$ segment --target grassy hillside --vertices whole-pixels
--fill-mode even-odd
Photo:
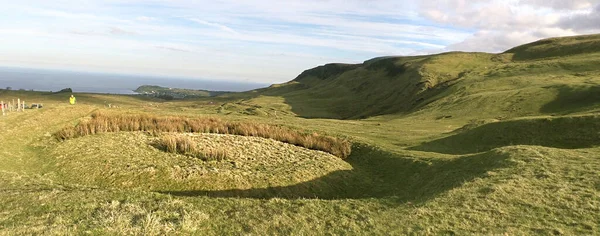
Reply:
[[[550,39],[524,45],[499,54],[453,52],[435,55],[408,57],[392,57],[376,58],[357,65],[337,64],[329,64],[304,71],[295,80],[246,94],[246,103],[266,109],[274,104],[286,104],[291,112],[302,117],[313,118],[358,119],[391,114],[407,115],[422,112],[429,114],[436,113],[439,117],[454,116],[481,116],[469,114],[475,111],[483,112],[490,118],[507,118],[525,116],[572,113],[599,108],[596,102],[599,98],[597,94],[600,59],[600,35],[583,36]],[[252,101],[261,95],[256,102]]]
[[[469,71],[477,67],[483,67],[491,63],[492,55],[484,54],[451,53],[425,57],[382,58],[368,61],[360,65],[348,65],[330,64],[305,71],[295,79],[285,84],[274,86],[258,92],[266,96],[282,96],[291,107],[293,112],[305,117],[342,118],[363,118],[376,115],[399,113],[405,113],[426,104],[428,100],[438,95],[466,75],[462,70]]]
[[[531,43],[500,54],[454,52],[428,56],[375,58],[358,65],[330,64],[306,71],[290,82],[248,92],[191,100],[169,101],[146,97],[88,94],[76,94],[78,105],[68,105],[68,94],[0,90],[0,100],[22,99],[29,103],[43,103],[45,107],[0,117],[0,235],[40,234],[151,235],[179,234],[184,235],[321,235],[325,234],[388,235],[418,234],[591,235],[600,233],[600,125],[600,55],[599,51],[572,49],[592,45],[599,40],[597,36],[551,39],[552,43]],[[225,153],[223,160],[209,160],[165,151],[155,145],[158,138],[147,131],[102,133],[60,141],[52,136],[59,131],[92,121],[92,114],[100,113],[119,117],[162,117],[155,120],[217,119],[232,123],[249,123],[301,130],[307,134],[342,137],[352,141],[352,152],[345,160],[327,153],[264,138],[202,133],[176,133],[164,134],[191,139],[201,150],[221,150]],[[560,50],[565,54],[555,55],[556,47]]]

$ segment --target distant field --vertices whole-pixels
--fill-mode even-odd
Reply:
[[[450,53],[429,56],[377,58],[358,65],[332,64],[308,70],[291,82],[254,91],[188,100],[171,101],[150,97],[76,93],[78,104],[68,105],[68,94],[0,90],[0,100],[22,99],[28,103],[44,103],[44,108],[9,113],[0,120],[0,235],[40,234],[49,235],[89,234],[112,235],[116,234],[285,235],[387,235],[422,234],[591,235],[600,233],[600,98],[600,54],[594,50],[598,35],[548,40],[518,47],[502,54]],[[351,153],[344,159],[329,152],[265,135],[235,132],[191,132],[180,124],[194,120],[217,120],[227,124],[254,124],[258,127],[278,127],[312,137],[333,137],[351,142]],[[148,130],[119,128],[119,132],[96,132],[105,124],[94,120],[95,113],[111,117],[154,117],[147,121],[155,124],[169,119],[176,129],[155,133]],[[87,135],[75,135],[60,142],[56,135],[65,130],[75,130],[81,127],[95,130]],[[186,147],[172,151],[167,146],[170,138]],[[205,158],[204,154],[219,149],[218,158]]]

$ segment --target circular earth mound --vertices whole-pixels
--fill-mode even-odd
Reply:
[[[348,163],[339,158],[324,152],[316,151],[269,139],[231,135],[211,134],[176,134],[189,136],[197,144],[198,149],[221,150],[226,154],[223,161],[204,161],[200,159],[179,154],[168,153],[157,148],[153,144],[159,139],[141,132],[120,132],[94,135],[68,140],[59,144],[53,151],[52,155],[56,158],[56,164],[62,176],[75,183],[108,187],[116,187],[139,188],[157,191],[213,191],[237,189],[238,190],[289,186],[317,179],[333,172],[353,169]]]

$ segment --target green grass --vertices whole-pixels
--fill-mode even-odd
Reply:
[[[600,146],[600,116],[589,116],[549,118],[523,119],[490,123],[474,128],[461,129],[447,137],[424,143],[410,149],[425,151],[453,154],[466,154],[486,151],[500,147],[516,145],[533,145],[566,149],[573,149],[588,148]]]
[[[43,103],[45,108],[0,116],[0,234],[64,234],[226,235],[233,234],[274,235],[373,234],[378,235],[425,234],[592,235],[600,232],[600,149],[599,124],[600,100],[596,94],[600,83],[600,54],[591,50],[580,51],[573,49],[595,43],[594,35],[582,38],[552,39],[550,44],[543,43],[521,46],[505,54],[449,53],[429,56],[376,58],[359,65],[330,65],[307,71],[292,82],[255,91],[187,101],[167,101],[141,97],[91,94],[77,94],[78,105],[68,105],[68,95],[0,90],[0,100],[22,98],[28,103]],[[218,149],[227,152],[223,161],[210,161],[163,151],[153,145],[157,138],[141,132],[120,132],[92,135],[59,142],[51,135],[62,129],[89,121],[90,115],[98,111],[115,115],[201,118],[218,117],[229,122],[247,122],[280,126],[350,139],[353,143],[351,155],[344,159],[325,153],[262,138],[211,134],[186,134],[202,150]],[[561,55],[543,53],[565,44]],[[108,103],[119,108],[107,108]]]

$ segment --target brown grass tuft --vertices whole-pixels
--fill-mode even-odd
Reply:
[[[351,151],[351,143],[346,140],[328,136],[324,136],[313,133],[308,133],[282,126],[271,125],[256,123],[242,123],[225,121],[215,118],[195,118],[173,117],[161,117],[146,115],[108,115],[101,113],[93,113],[91,119],[80,123],[74,127],[67,127],[55,133],[55,137],[59,140],[64,140],[98,133],[128,131],[146,131],[155,134],[165,132],[176,132],[229,134],[247,136],[253,136],[272,139],[315,150],[325,151],[341,158],[345,158],[349,156]],[[214,154],[215,157],[221,154]]]
[[[215,149],[203,150],[198,148],[198,144],[189,136],[174,135],[170,134],[171,135],[164,135],[157,141],[156,146],[160,149],[167,152],[181,154],[199,158],[206,161],[220,161],[226,159],[226,152],[221,149]]]

